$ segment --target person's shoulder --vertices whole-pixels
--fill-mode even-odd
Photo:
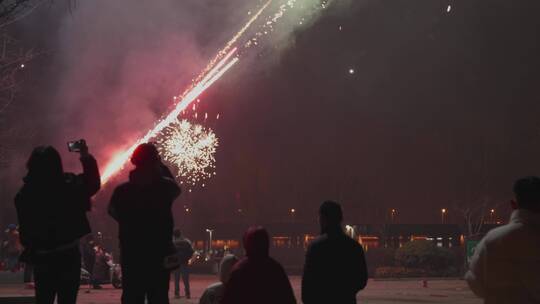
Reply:
[[[309,247],[317,247],[322,245],[328,242],[329,241],[329,237],[327,234],[323,234],[318,236],[310,243]]]
[[[509,237],[521,229],[523,225],[520,223],[508,223],[508,224],[498,227],[495,228],[491,230],[484,236],[483,241],[486,245],[491,243],[496,242],[502,239]]]
[[[237,275],[243,272],[248,268],[249,268],[250,262],[250,260],[246,257],[242,258],[233,266],[233,267],[231,271],[231,275],[235,274]]]
[[[218,282],[211,284],[206,288],[205,292],[213,294],[217,293],[221,289],[225,286],[224,285],[222,282]]]
[[[159,180],[160,183],[166,185],[173,185],[177,186],[177,182],[173,178],[166,176],[161,176]]]

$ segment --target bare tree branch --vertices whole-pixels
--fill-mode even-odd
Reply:
[[[25,49],[18,45],[17,41],[13,39],[4,32],[0,32],[0,114],[6,110],[13,101],[17,92],[19,91],[21,83],[17,76],[18,76],[19,72],[23,70],[29,61],[33,59],[38,54],[32,49]]]
[[[24,17],[33,11],[37,7],[46,0],[0,0],[0,29]]]

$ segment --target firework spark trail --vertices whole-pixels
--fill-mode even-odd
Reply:
[[[115,155],[105,168],[102,175],[102,183],[106,184],[112,176],[122,169],[124,165],[128,160],[135,149],[141,143],[146,142],[155,136],[166,127],[194,100],[205,90],[221,77],[225,72],[238,62],[238,58],[236,57],[226,65],[225,64],[236,51],[237,47],[229,51],[229,50],[237,41],[258,18],[273,0],[268,0],[257,12],[227,43],[210,62],[194,81],[192,85],[181,94],[181,101],[170,114],[163,119],[152,129],[144,136],[138,140],[129,148],[125,151]],[[225,65],[223,70],[219,68]]]
[[[200,75],[196,78],[195,82],[198,82],[206,73],[208,71],[213,68],[216,62],[221,59],[238,40],[249,28],[258,18],[263,12],[270,4],[274,0],[268,0],[246,24],[228,41],[224,48],[221,49],[217,54],[209,63]]]
[[[182,112],[185,109],[201,94],[220,78],[233,66],[240,60],[237,56],[233,57],[237,51],[236,47],[231,49],[274,0],[268,0],[226,44],[208,64],[198,76],[192,82],[192,84],[180,95],[173,98],[180,101],[175,107],[166,117],[162,119],[144,136],[138,140],[130,147],[126,150],[115,155],[105,168],[102,177],[102,183],[106,184],[112,176],[122,169],[137,146],[141,143],[146,142],[155,137],[167,127],[173,123]],[[257,45],[257,38],[267,33],[266,29],[273,31],[273,26],[277,21],[283,17],[286,11],[295,7],[297,0],[287,0],[285,4],[280,5],[277,12],[267,18],[265,23],[261,26],[263,30],[257,32],[244,44],[244,48],[248,48],[253,44]],[[331,1],[324,0],[319,8],[326,8]]]
[[[112,176],[122,169],[124,165],[128,160],[135,149],[140,144],[146,142],[155,137],[165,128],[173,122],[180,114],[187,107],[201,94],[216,81],[235,64],[240,60],[235,56],[230,62],[226,63],[236,51],[236,47],[209,72],[209,75],[214,75],[207,80],[208,81],[198,83],[194,86],[186,93],[181,97],[181,101],[177,104],[174,110],[169,113],[166,117],[161,120],[144,136],[138,140],[129,148],[125,151],[118,154],[109,162],[102,174],[102,183],[106,184]]]

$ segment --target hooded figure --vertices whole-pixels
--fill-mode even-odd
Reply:
[[[170,271],[165,268],[164,263],[165,257],[175,253],[172,241],[174,222],[171,209],[174,201],[180,193],[180,188],[174,180],[169,170],[162,164],[156,147],[152,144],[148,143],[137,146],[130,161],[137,167],[129,173],[129,181],[118,186],[114,191],[109,204],[109,214],[118,222],[123,286],[122,302],[131,304],[144,303],[147,297],[149,303],[168,303],[168,294]]]
[[[233,255],[226,255],[222,260],[220,264],[220,269],[219,274],[220,282],[215,283],[207,287],[200,299],[199,304],[220,304],[222,300],[225,286],[225,284],[229,281],[230,275],[234,265],[238,262],[238,258]]]
[[[288,278],[282,266],[269,256],[269,236],[267,231],[261,227],[251,227],[246,232],[243,239],[246,257],[239,261],[234,267],[229,280],[225,286],[225,292],[221,304],[251,304],[255,303],[260,304],[294,304],[296,302],[292,288]]]
[[[325,201],[319,209],[319,221],[321,228],[321,235],[310,244],[306,253],[305,265],[302,280],[302,300],[304,304],[356,304],[356,294],[366,286],[368,277],[366,262],[362,246],[344,233],[341,225],[343,217],[341,206],[337,203],[332,201]]]

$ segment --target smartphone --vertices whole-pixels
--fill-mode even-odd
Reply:
[[[71,141],[70,141],[67,143],[68,149],[70,152],[80,152],[82,148],[86,145],[86,143],[84,139],[79,139],[81,140]]]

